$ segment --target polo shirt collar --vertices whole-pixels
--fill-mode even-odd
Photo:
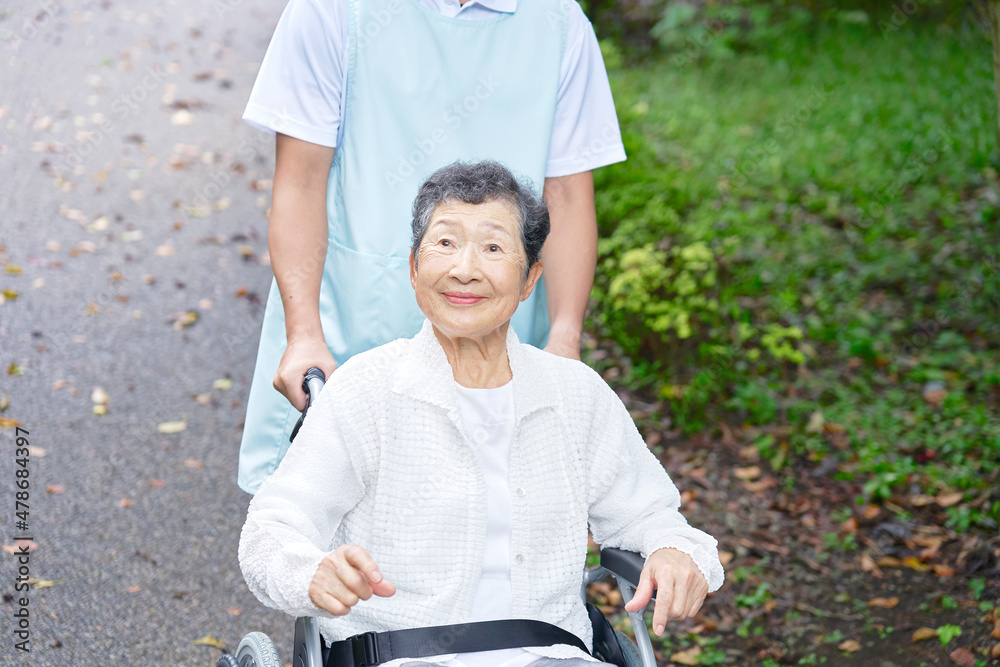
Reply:
[[[515,13],[517,6],[517,0],[471,0],[488,9],[499,12],[510,13]]]

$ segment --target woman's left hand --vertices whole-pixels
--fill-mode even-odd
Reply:
[[[708,583],[690,556],[676,549],[670,548],[663,548],[656,551],[648,557],[643,568],[634,597],[624,608],[629,612],[640,611],[648,604],[655,589],[657,593],[653,617],[653,630],[658,635],[662,635],[667,620],[679,620],[694,616],[701,607],[708,592]]]

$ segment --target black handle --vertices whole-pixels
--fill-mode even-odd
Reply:
[[[306,395],[307,399],[307,403],[293,429],[290,435],[290,441],[294,440],[303,422],[309,407],[314,403],[325,383],[325,375],[323,371],[316,367],[311,367],[306,373],[303,379],[302,388]]]

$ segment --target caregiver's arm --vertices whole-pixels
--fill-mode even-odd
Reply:
[[[549,209],[551,225],[550,233],[540,254],[544,265],[544,277],[551,330],[545,350],[564,357],[579,359],[580,340],[585,313],[593,282],[597,255],[597,227],[594,200],[593,171],[587,171],[576,174],[546,178],[543,195]]]
[[[319,294],[327,250],[328,229],[327,214],[327,182],[335,149],[276,133],[276,161],[268,235],[270,260],[282,301],[288,345],[283,354],[273,382],[275,389],[284,394],[298,411],[305,407],[306,399],[301,384],[306,371],[313,366],[320,368],[328,379],[338,366],[325,343],[319,312]]]

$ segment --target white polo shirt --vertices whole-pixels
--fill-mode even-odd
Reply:
[[[344,91],[346,87],[348,54],[348,0],[290,0],[280,18],[261,65],[243,116],[247,123],[272,135],[279,126],[282,133],[313,143],[330,147],[338,146],[343,135]],[[573,2],[569,18],[566,47],[561,65],[559,88],[545,177],[563,176],[593,169],[626,159],[605,66],[593,28],[578,4]],[[463,6],[456,0],[414,0],[445,16],[473,20],[489,18],[499,13],[512,13],[516,8],[517,0],[470,0]]]

